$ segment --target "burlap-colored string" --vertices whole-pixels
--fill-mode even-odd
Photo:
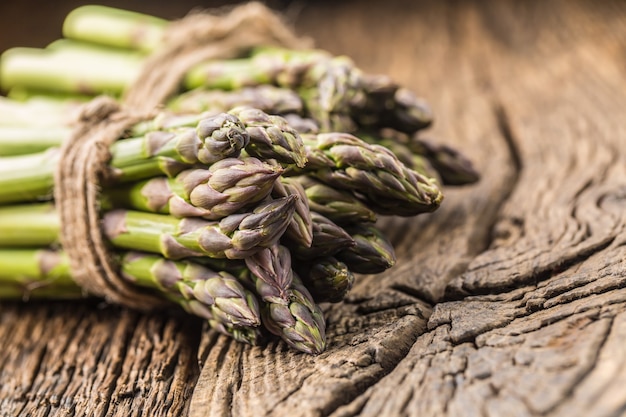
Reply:
[[[143,310],[163,307],[166,302],[135,287],[119,275],[118,266],[113,257],[101,230],[99,183],[107,171],[107,163],[110,159],[109,147],[133,125],[154,115],[154,111],[169,97],[177,91],[186,72],[196,64],[208,59],[231,58],[254,46],[273,45],[295,48],[308,46],[308,42],[298,38],[279,17],[260,3],[253,2],[237,7],[224,14],[195,13],[171,24],[158,51],[148,58],[136,82],[128,89],[122,105],[109,98],[101,97],[95,99],[83,108],[71,137],[63,144],[55,178],[55,199],[61,223],[61,243],[69,258],[73,276],[79,285],[88,292],[116,303]]]
[[[144,292],[139,291],[118,275],[117,263],[110,254],[108,246],[101,232],[99,202],[99,183],[106,172],[107,161],[110,159],[109,146],[131,126],[144,119],[142,116],[120,111],[119,105],[111,98],[99,97],[88,104],[83,108],[71,137],[63,144],[55,178],[55,194],[56,206],[61,222],[61,243],[69,257],[72,274],[75,280],[83,289],[92,294],[104,297],[110,302],[121,303],[133,308],[148,309],[163,305],[163,301]]]

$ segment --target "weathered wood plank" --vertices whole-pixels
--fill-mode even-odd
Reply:
[[[0,415],[46,416],[59,414],[100,416],[109,415],[185,415],[191,393],[199,371],[196,359],[200,325],[198,320],[182,317],[169,317],[165,315],[145,315],[97,303],[3,303],[0,318]]]
[[[624,12],[605,19],[584,21],[593,17],[591,9],[575,4],[566,6],[564,2],[561,15],[556,16],[550,8],[543,19],[560,29],[539,39],[537,50],[520,54],[496,41],[499,31],[492,37],[484,36],[485,44],[491,40],[489,69],[498,97],[506,111],[509,127],[524,166],[515,191],[504,207],[494,233],[495,241],[490,249],[474,259],[466,273],[459,276],[448,289],[449,296],[477,292],[529,282],[602,249],[612,241],[623,225],[622,207],[602,204],[605,199],[623,195],[623,151],[626,147],[626,136],[623,112],[615,110],[626,108],[624,66],[612,42],[603,43],[604,35],[581,36],[580,32],[598,30],[600,25],[624,23]],[[517,44],[533,26],[531,22],[503,13],[500,22],[505,21],[510,44]],[[622,40],[626,39],[626,33],[622,27]]]

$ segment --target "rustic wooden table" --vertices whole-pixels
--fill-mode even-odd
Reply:
[[[619,1],[382,1],[305,2],[295,21],[299,33],[313,36],[319,47],[350,55],[367,71],[387,73],[427,99],[434,108],[437,123],[427,134],[461,149],[475,161],[484,178],[476,186],[446,190],[446,200],[437,213],[412,219],[381,221],[398,248],[398,265],[382,276],[360,276],[347,303],[325,307],[329,324],[329,348],[318,358],[295,353],[279,342],[251,349],[203,330],[199,320],[141,313],[98,303],[1,303],[0,308],[0,416],[181,416],[523,416],[614,416],[626,413],[626,163],[626,3]]]

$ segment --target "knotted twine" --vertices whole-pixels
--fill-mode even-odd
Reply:
[[[87,292],[111,302],[142,310],[166,307],[167,301],[139,289],[120,276],[117,263],[102,232],[100,214],[100,181],[106,178],[108,171],[107,163],[111,158],[109,146],[125,134],[136,123],[154,117],[159,106],[177,91],[187,71],[200,62],[210,59],[224,59],[236,57],[255,46],[270,45],[296,49],[309,46],[309,41],[297,37],[278,15],[259,3],[253,2],[233,8],[226,13],[194,13],[169,25],[160,48],[147,59],[134,84],[128,88],[121,104],[108,97],[98,97],[83,107],[71,135],[61,148],[61,156],[57,165],[54,196],[61,226],[60,241],[69,258],[73,279]]]

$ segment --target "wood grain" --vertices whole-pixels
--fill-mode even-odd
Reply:
[[[472,157],[482,174],[482,182],[470,187],[445,189],[445,202],[436,213],[411,219],[382,218],[381,223],[397,247],[398,265],[383,275],[360,276],[346,303],[324,306],[328,321],[329,349],[317,357],[294,353],[281,342],[251,349],[201,328],[200,322],[185,316],[146,315],[96,303],[0,304],[0,414],[15,416],[97,415],[288,416],[618,416],[626,411],[626,349],[626,117],[626,5],[619,1],[446,1],[434,2],[399,0],[368,2],[350,1],[293,3],[290,10],[300,33],[312,36],[320,47],[352,57],[364,70],[389,74],[427,99],[436,114],[435,126],[423,135],[454,145]]]

